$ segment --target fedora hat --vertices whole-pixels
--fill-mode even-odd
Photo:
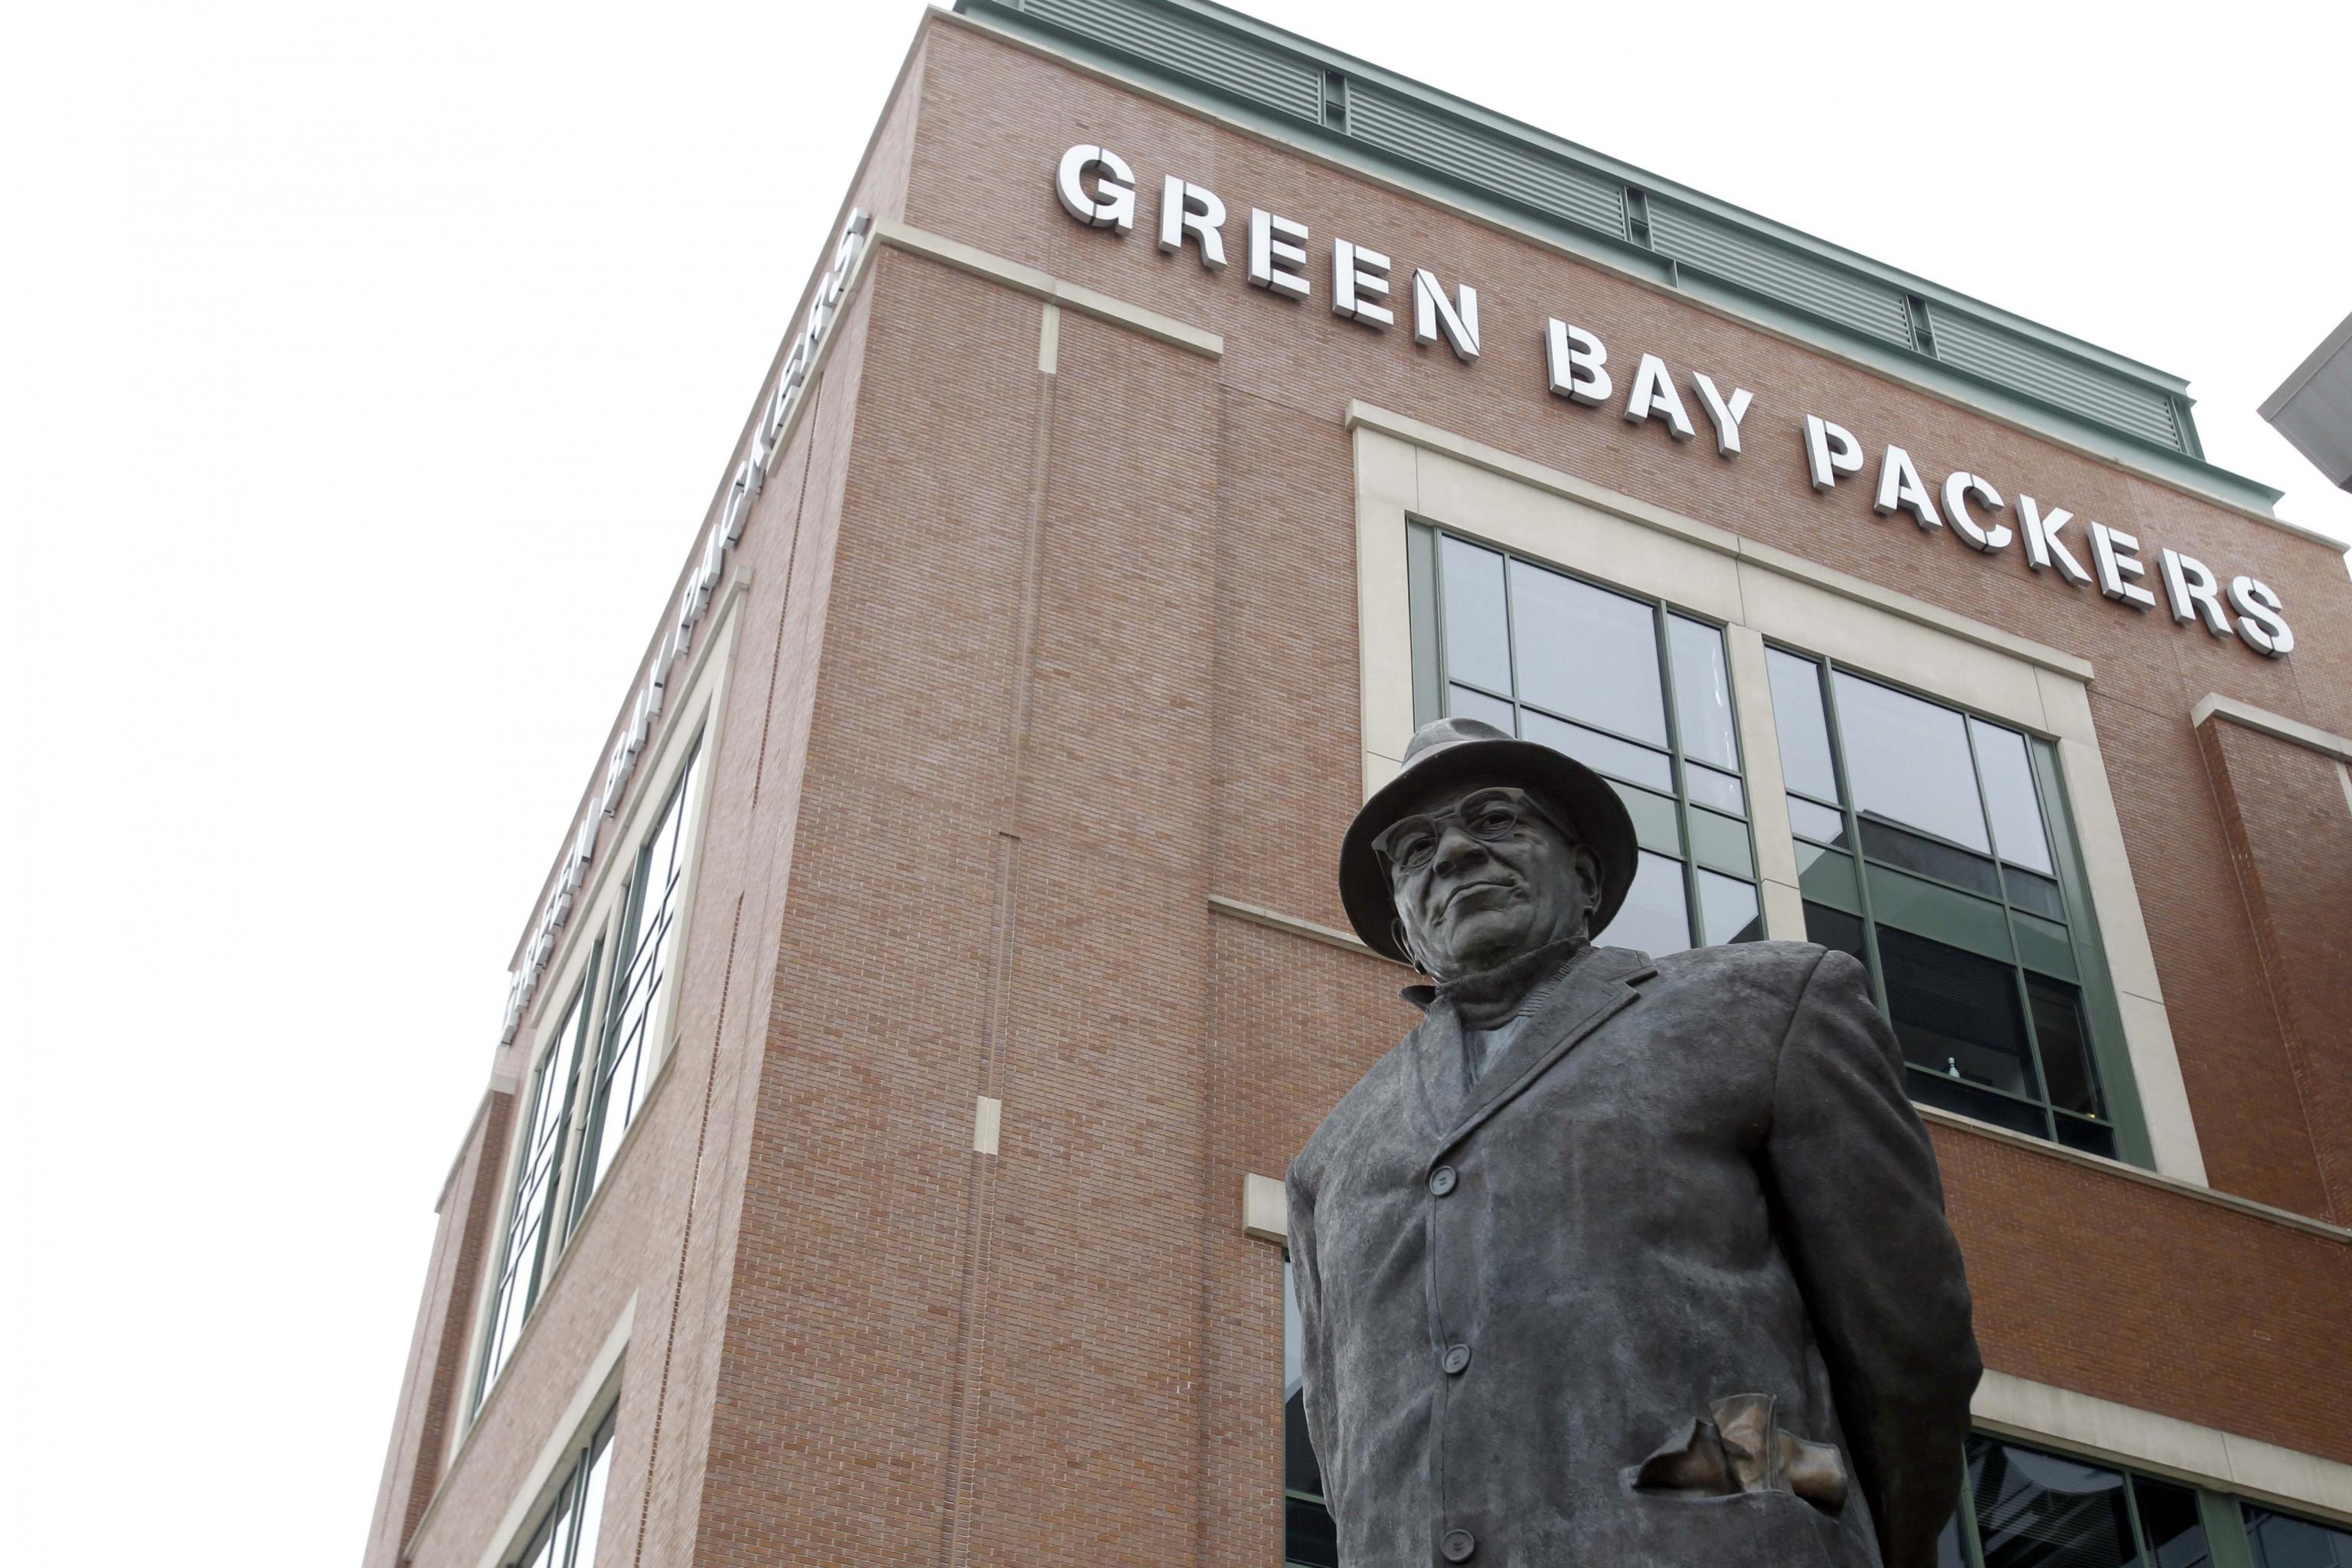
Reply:
[[[1374,839],[1429,792],[1449,784],[1509,785],[1526,790],[1598,857],[1601,890],[1588,930],[1596,939],[1621,908],[1635,873],[1637,845],[1631,816],[1612,788],[1593,770],[1549,746],[1514,737],[1479,720],[1457,717],[1439,720],[1419,729],[1406,747],[1399,773],[1366,800],[1346,832],[1341,847],[1339,879],[1343,905],[1359,936],[1376,952],[1407,963],[1412,963],[1397,940],[1397,918],[1388,874],[1372,846]]]

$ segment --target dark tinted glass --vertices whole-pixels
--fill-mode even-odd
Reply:
[[[2001,1443],[1974,1439],[1970,1487],[1986,1568],[2122,1568],[2135,1557],[2124,1476],[2116,1472]]]
[[[1654,609],[1649,605],[1514,560],[1509,568],[1517,651],[1518,698],[1563,715],[1663,748],[1667,741]]]
[[[1906,1090],[1912,1100],[2035,1137],[2047,1138],[2049,1131],[2042,1108],[1950,1079],[1941,1071],[1932,1072],[1915,1066],[1906,1068]]]
[[[2019,869],[2012,866],[2004,870],[2004,879],[2010,902],[2015,907],[2055,921],[2064,921],[2066,916],[2058,883],[2053,879]]]
[[[1445,668],[1450,679],[1475,683],[1498,693],[1512,691],[1507,622],[1504,598],[1503,556],[1449,535],[1442,540],[1443,608]]]
[[[1788,787],[1824,801],[1840,801],[1820,689],[1819,668],[1813,661],[1769,648],[1768,668],[1784,773]]]
[[[1908,1062],[1937,1074],[2032,1098],[2036,1092],[2017,994],[2015,971],[2007,965],[1882,925],[1877,935],[1891,1022]]]
[[[2119,1158],[2114,1129],[2107,1123],[2059,1112],[2054,1118],[2057,1140],[2065,1146],[2112,1159]]]
[[[2352,1568],[2352,1532],[2249,1506],[2244,1510],[2247,1530],[2257,1568]]]
[[[1339,1559],[1335,1521],[1322,1502],[1286,1498],[1284,1563],[1309,1568],[1338,1568]]]
[[[1872,858],[1975,890],[1990,897],[1999,897],[2000,887],[1993,861],[1906,830],[1881,819],[1864,816],[1860,825],[1864,850]]]
[[[1672,658],[1679,742],[1685,755],[1727,769],[1737,769],[1738,755],[1722,634],[1717,627],[1669,615],[1669,647]]]
[[[1869,966],[1860,918],[1823,905],[1809,901],[1803,905],[1807,940],[1825,947],[1846,952]]]
[[[1857,807],[1981,852],[1990,851],[1964,721],[1958,712],[1839,670],[1832,677],[1844,762]]]
[[[2188,1489],[2136,1476],[2131,1484],[2148,1557],[2147,1568],[2210,1568],[2210,1556],[2195,1492]]]
[[[2081,1013],[2079,998],[2074,987],[2029,973],[2027,983],[2035,1035],[2049,1099],[2053,1107],[2096,1118],[2102,1107]]]

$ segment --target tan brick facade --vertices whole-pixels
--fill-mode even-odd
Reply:
[[[1281,1255],[1239,1230],[1242,1175],[1279,1173],[1327,1108],[1410,1022],[1391,965],[1213,910],[1217,897],[1339,928],[1334,847],[1361,792],[1354,461],[1345,410],[1370,402],[2090,661],[2092,708],[2212,1187],[2326,1224],[2307,1226],[1945,1123],[1935,1131],[1991,1365],[2021,1377],[2347,1464],[2352,1201],[2352,1051],[2343,944],[2352,926],[2352,813],[2332,761],[2189,710],[2212,691],[2338,735],[2352,731],[2352,587],[2329,550],[1853,364],[1085,72],[955,18],[930,19],[850,199],[874,213],[1223,336],[1214,358],[1064,309],[1052,374],[1040,371],[1041,300],[897,246],[878,245],[719,591],[734,619],[669,1056],[644,1112],[477,1422],[457,1419],[513,1140],[506,1095],[480,1118],[452,1184],[367,1563],[474,1568],[498,1550],[617,1320],[629,1318],[600,1564],[1275,1563],[1280,1558]],[[1809,411],[1908,448],[1933,478],[1962,466],[2142,538],[2244,572],[2280,590],[2299,645],[2279,662],[1873,511],[1860,478],[1824,496],[1808,487],[1795,420]],[[1245,286],[1240,251],[1252,204],[1477,283],[1487,342],[1475,367],[1398,328],[1372,333],[1328,310]],[[1631,362],[1644,351],[1756,392],[1739,460],[1545,394],[1541,321],[1569,312]],[[1135,163],[1148,225],[1162,173],[1213,187],[1229,205],[1227,272],[1070,221],[1050,189],[1055,160],[1074,142],[1107,143]],[[972,1152],[975,1097],[1003,1101],[1000,1152]],[[495,1068],[526,1083],[547,999]]]

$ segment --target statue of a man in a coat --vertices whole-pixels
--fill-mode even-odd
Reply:
[[[1342,898],[1361,938],[1436,981],[1406,993],[1427,1015],[1329,1113],[1289,1171],[1290,1239],[1304,1337],[1304,1406],[1338,1527],[1342,1568],[1929,1568],[1960,1484],[1969,1396],[1980,1374],[1969,1294],[1927,1137],[1904,1094],[1899,1052],[1853,957],[1805,943],[1756,942],[1653,958],[1593,943],[1624,900],[1637,863],[1633,825],[1609,785],[1579,763],[1475,721],[1454,718],[1422,729],[1398,777],[1368,800],[1343,843]]]

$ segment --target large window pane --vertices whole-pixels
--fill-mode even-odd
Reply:
[[[1829,847],[1843,847],[1846,832],[1846,820],[1843,812],[1792,795],[1787,801],[1792,828],[1797,836]]]
[[[1965,728],[1959,713],[1839,670],[1833,678],[1838,721],[1848,777],[1858,811],[1907,825],[1980,852],[1990,852]]]
[[[1681,863],[1643,850],[1639,854],[1636,875],[1624,903],[1601,937],[1610,945],[1637,949],[1659,957],[1691,947],[1689,917]]]
[[[2352,1568],[2352,1531],[2250,1506],[2245,1509],[2246,1528],[2257,1568]]]
[[[1971,718],[1969,723],[1984,786],[1985,802],[2001,859],[2049,876],[2053,870],[2044,826],[2023,737],[2016,732]]]
[[[1495,692],[1507,693],[1512,689],[1508,638],[1509,627],[1505,607],[1502,555],[1447,534],[1442,541],[1443,615],[1446,674],[1451,679],[1476,683]]]
[[[1666,754],[1579,726],[1567,723],[1531,710],[1523,710],[1525,737],[1559,750],[1601,773],[1664,793],[1673,791],[1670,763]]]
[[[1677,616],[1667,616],[1679,742],[1685,755],[1729,770],[1737,769],[1737,742],[1722,633],[1717,628]]]
[[[1489,724],[1507,734],[1517,733],[1516,719],[1511,704],[1461,685],[1451,685],[1447,689],[1448,711],[1451,716],[1475,719]]]
[[[2121,1568],[2135,1557],[2124,1476],[2117,1472],[1979,1437],[1971,1439],[1970,1488],[1986,1568]]]
[[[1960,886],[1991,898],[1998,898],[2001,888],[1993,861],[1874,818],[1865,818],[1860,826],[1864,850],[1873,859]]]
[[[2038,1098],[2018,1001],[2014,970],[2007,965],[1882,925],[1877,933],[1891,1024],[1908,1061],[1931,1072],[2030,1098]]]
[[[1813,661],[1768,648],[1767,663],[1785,781],[1790,789],[1832,804],[1840,801],[1826,720],[1821,695],[1819,667]]]
[[[1704,942],[1710,945],[1760,940],[1762,933],[1756,888],[1752,884],[1701,868],[1696,873],[1700,898]]]
[[[1690,763],[1685,769],[1687,792],[1694,802],[1740,816],[1746,816],[1745,790],[1737,777],[1706,766]]]
[[[1510,563],[1510,584],[1517,644],[1520,700],[1663,748],[1667,744],[1654,606],[1515,560]]]
[[[588,968],[551,1032],[551,1043],[533,1076],[527,1123],[513,1183],[476,1394],[477,1402],[497,1380],[511,1354],[521,1327],[535,1305],[551,1264],[557,1179],[567,1143],[578,1081],[578,1068],[588,1037],[599,952],[593,949]]]
[[[646,1095],[660,1062],[660,1043],[649,1037],[669,978],[678,930],[686,903],[687,863],[699,753],[698,743],[679,771],[656,824],[644,841],[636,861],[616,951],[598,1072],[592,1088],[586,1136],[567,1224],[576,1226]]]

